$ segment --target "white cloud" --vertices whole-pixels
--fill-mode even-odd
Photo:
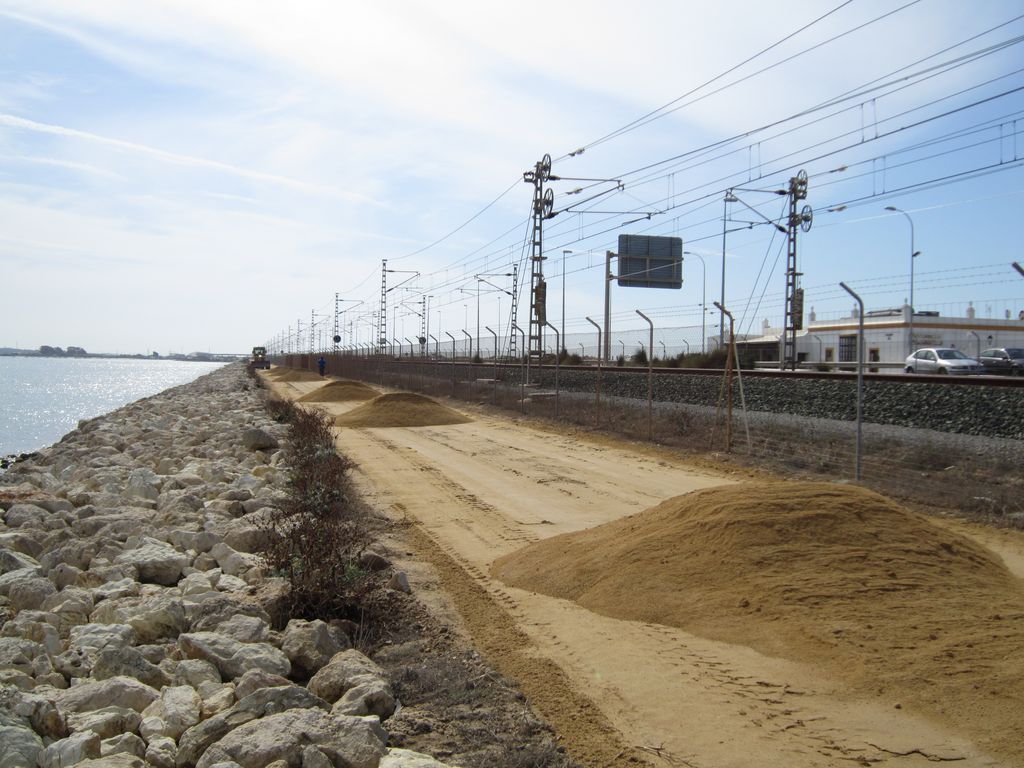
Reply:
[[[207,169],[225,173],[256,181],[263,181],[285,186],[311,194],[326,195],[343,198],[351,202],[373,202],[363,195],[308,182],[236,166],[227,163],[200,157],[188,156],[124,140],[102,136],[73,128],[43,123],[7,114],[0,114],[0,126],[60,136],[97,143],[133,154],[141,154],[164,162]]]

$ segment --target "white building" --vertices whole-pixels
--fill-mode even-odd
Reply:
[[[978,356],[982,350],[994,347],[1024,347],[1024,317],[997,319],[979,319],[971,307],[965,318],[943,317],[936,312],[916,311],[913,317],[913,343],[910,339],[910,307],[906,304],[901,308],[865,312],[864,322],[866,362],[880,363],[880,368],[898,368],[913,350],[924,347],[949,347],[958,349],[970,356]],[[835,320],[816,320],[812,309],[806,328],[796,333],[796,350],[798,361],[803,367],[855,363],[857,358],[857,339],[859,320],[856,314]],[[737,341],[739,348],[763,366],[770,361],[778,362],[781,355],[781,329],[766,327],[761,337]]]

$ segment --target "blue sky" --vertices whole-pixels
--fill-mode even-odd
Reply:
[[[702,302],[721,298],[723,196],[727,188],[770,219],[779,217],[784,201],[768,192],[805,167],[815,225],[798,243],[806,305],[822,317],[846,315],[852,303],[837,287],[841,279],[862,293],[869,309],[899,305],[909,294],[910,228],[906,217],[883,210],[889,204],[909,212],[915,226],[915,306],[961,316],[971,300],[982,317],[1024,309],[1024,281],[1009,265],[1022,259],[1018,223],[1024,199],[1024,81],[1021,6],[1009,0],[794,3],[782,15],[771,4],[663,2],[468,3],[202,2],[198,0],[66,2],[0,0],[0,296],[5,310],[0,346],[78,345],[93,351],[244,351],[316,316],[323,331],[333,324],[335,292],[344,298],[343,336],[368,341],[380,289],[380,264],[421,273],[392,294],[390,337],[417,335],[421,296],[429,295],[431,334],[475,332],[478,286],[482,324],[507,329],[509,299],[474,276],[505,273],[522,261],[532,189],[520,179],[545,152],[554,156],[556,175],[623,180],[622,190],[565,211],[602,185],[572,196],[585,182],[553,182],[558,216],[546,223],[550,313],[559,320],[564,259],[567,334],[590,332],[584,317],[602,314],[602,256],[622,233],[682,236],[687,254],[681,291],[613,288],[614,326],[622,330],[641,327],[635,308],[699,344]],[[733,203],[726,227],[725,300],[749,330],[781,322],[785,253],[758,216]],[[605,142],[601,138],[689,92],[676,109]],[[829,109],[813,108],[861,89]],[[489,277],[505,291],[513,287],[505,277]]]

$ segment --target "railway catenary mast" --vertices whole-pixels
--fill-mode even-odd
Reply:
[[[551,169],[552,161],[549,154],[545,154],[532,170],[524,173],[524,181],[534,185],[532,212],[531,289],[531,307],[527,338],[528,349],[524,350],[528,356],[528,360],[534,358],[540,359],[543,354],[543,330],[546,324],[546,285],[543,273],[543,221],[553,216],[554,192],[550,189],[545,189],[545,182],[551,179]],[[516,356],[516,340],[514,330],[510,338],[510,350],[512,358]],[[517,319],[514,314],[511,322],[516,323]]]

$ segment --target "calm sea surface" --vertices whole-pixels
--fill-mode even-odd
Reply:
[[[106,413],[130,402],[191,381],[219,367],[223,364],[161,360],[11,357],[0,356],[0,456],[32,451],[51,444],[76,427],[79,421]]]

